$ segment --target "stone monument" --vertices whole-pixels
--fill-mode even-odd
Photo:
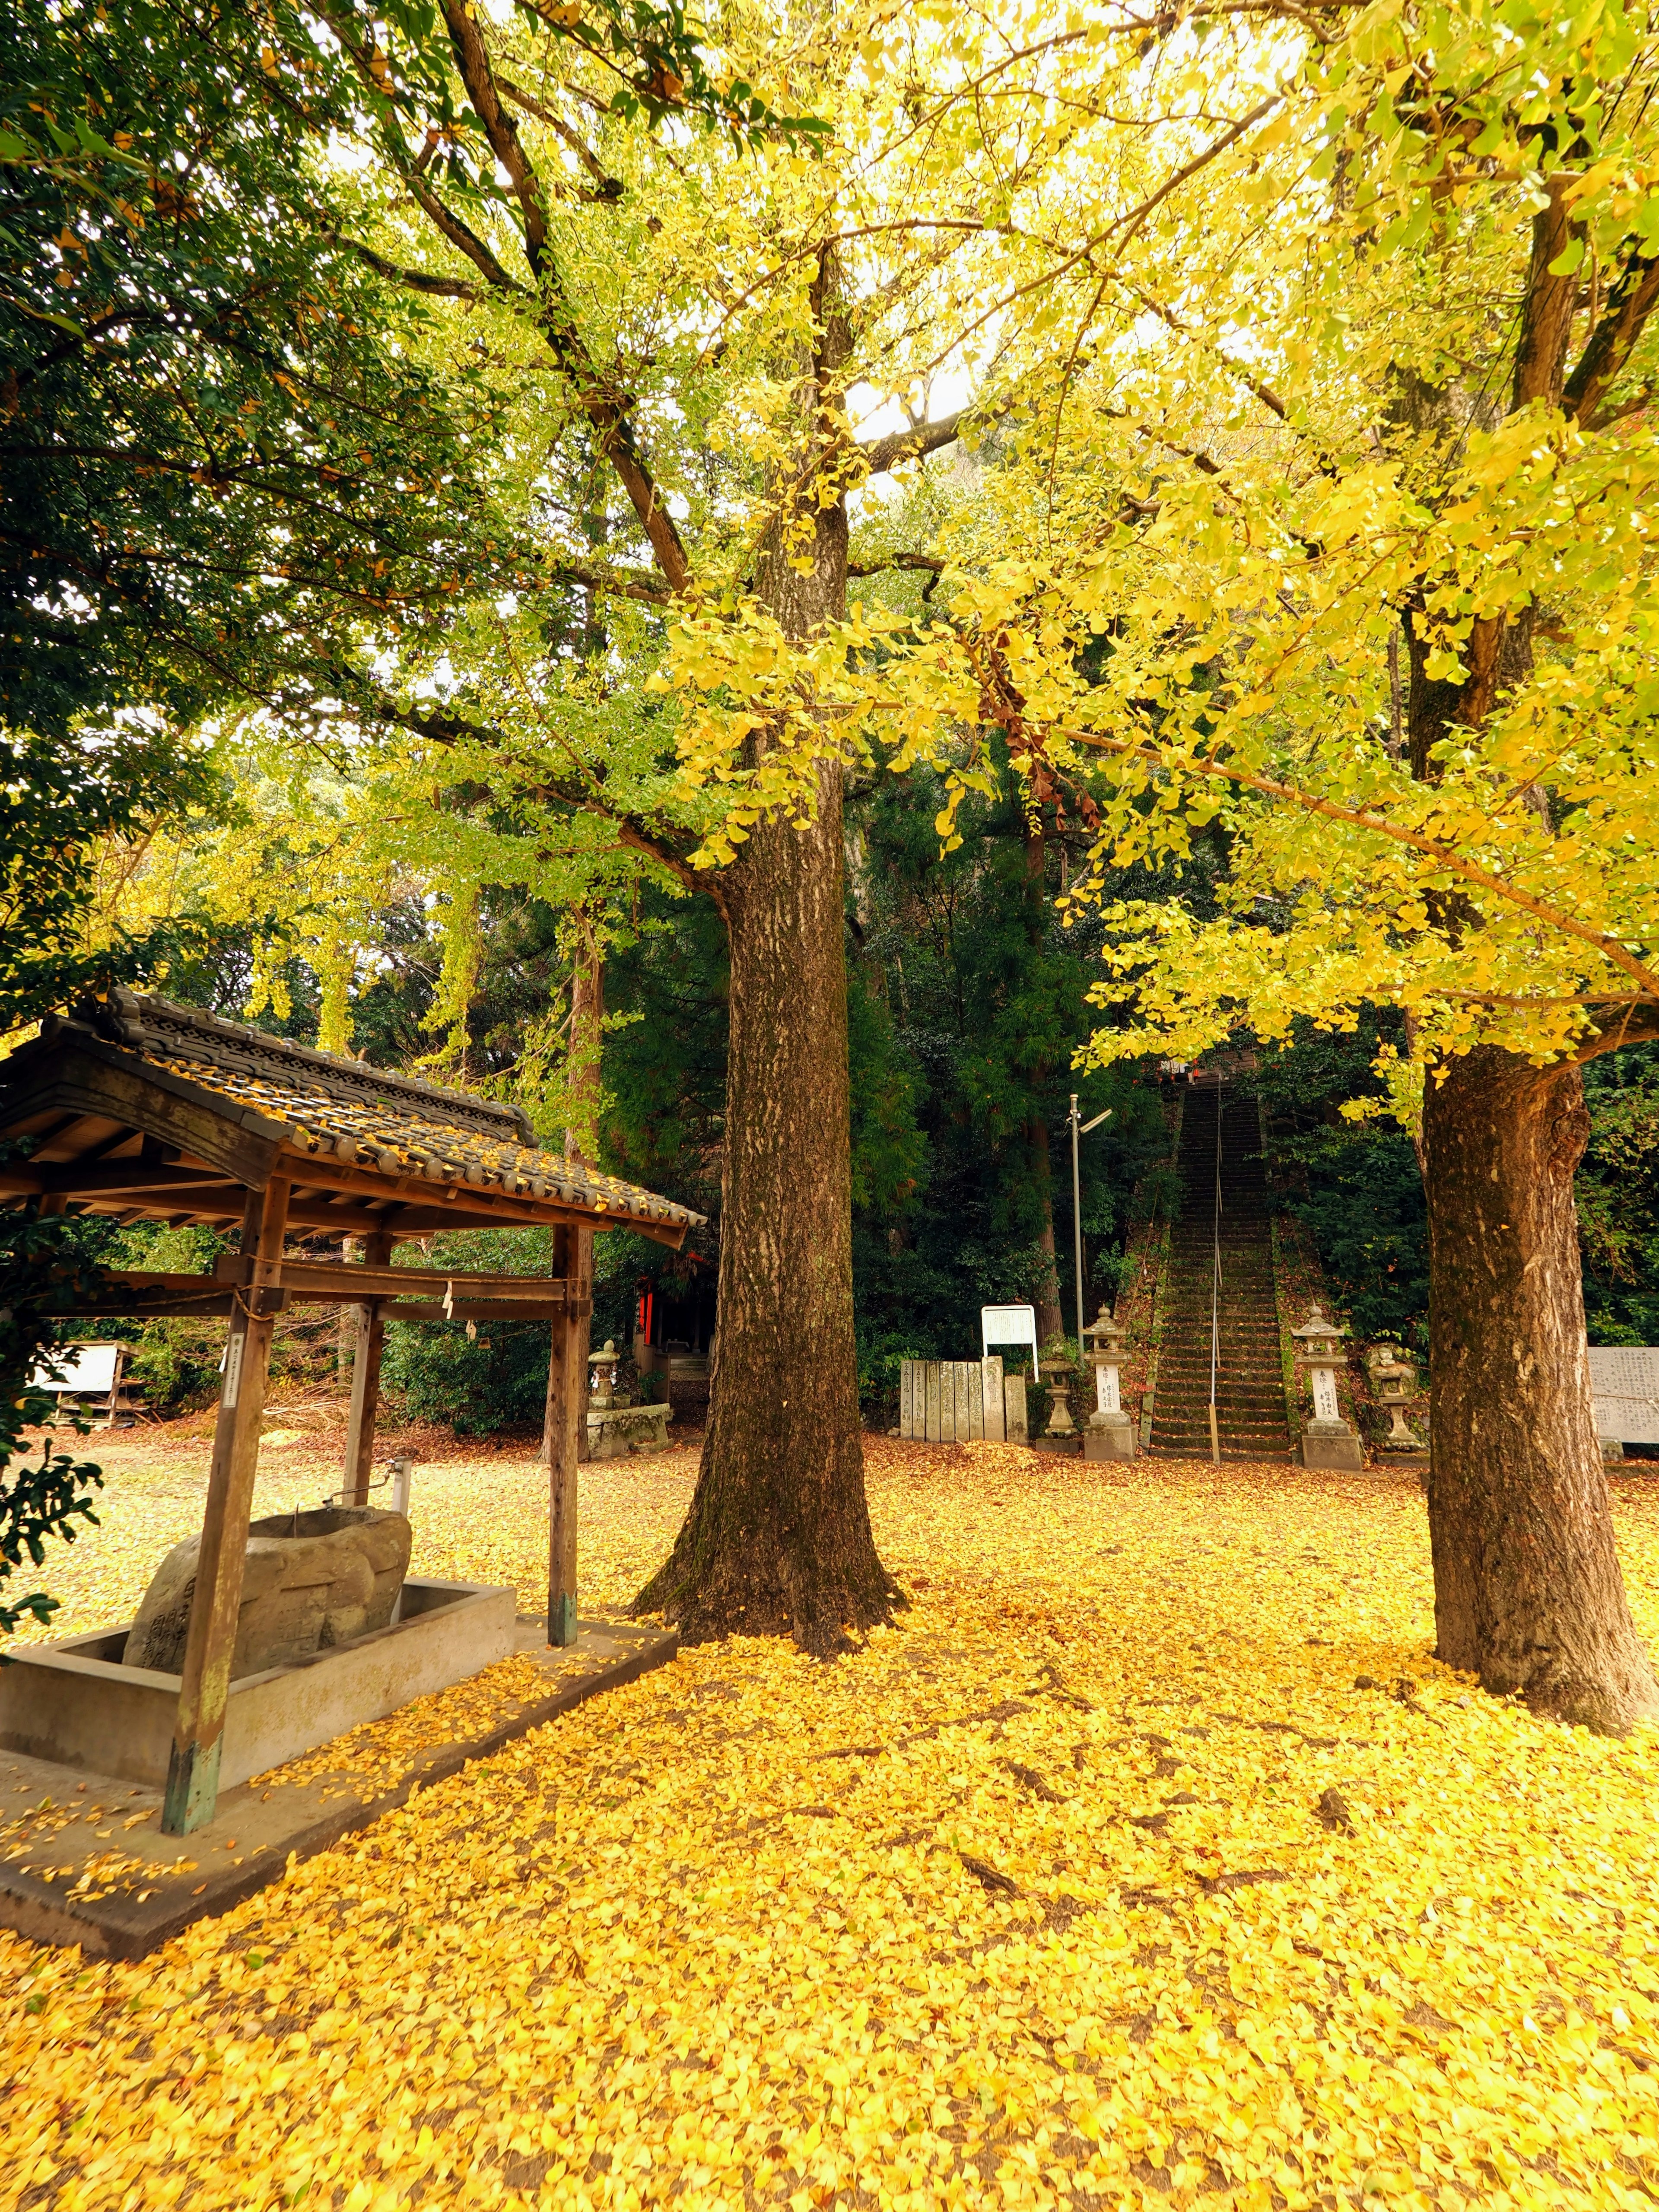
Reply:
[[[233,1680],[301,1660],[390,1625],[408,1569],[411,1541],[410,1522],[401,1514],[374,1509],[331,1506],[272,1516],[251,1522],[231,1676]],[[200,1544],[198,1536],[175,1546],[163,1559],[143,1596],[122,1656],[123,1665],[181,1674]]]
[[[1647,1346],[1591,1346],[1588,1352],[1596,1431],[1606,1459],[1623,1459],[1625,1445],[1659,1446],[1659,1349]]]
[[[1298,1346],[1297,1364],[1306,1370],[1312,1401],[1313,1417],[1304,1427],[1300,1445],[1301,1463],[1307,1468],[1361,1471],[1364,1462],[1359,1437],[1340,1415],[1336,1382],[1337,1370],[1343,1363],[1342,1340],[1348,1332],[1344,1325],[1328,1320],[1316,1304],[1306,1322],[1291,1333]]]
[[[1133,1459],[1137,1450],[1136,1427],[1121,1403],[1120,1372],[1124,1356],[1122,1329],[1103,1306],[1096,1320],[1084,1334],[1091,1346],[1086,1357],[1095,1376],[1095,1403],[1085,1434],[1085,1456],[1092,1461]]]

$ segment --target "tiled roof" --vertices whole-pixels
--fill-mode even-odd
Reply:
[[[313,1155],[330,1156],[356,1171],[455,1183],[659,1223],[700,1226],[706,1217],[580,1162],[540,1149],[524,1110],[301,1045],[159,997],[116,988],[106,1000],[78,1007],[75,1018],[153,1064],[282,1126],[288,1146]]]

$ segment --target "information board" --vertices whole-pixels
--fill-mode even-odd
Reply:
[[[1036,1309],[1032,1304],[991,1304],[981,1308],[982,1350],[988,1356],[993,1345],[1024,1344],[1030,1347],[1033,1376],[1037,1373],[1037,1343]]]
[[[1659,1347],[1589,1347],[1589,1355],[1596,1431],[1601,1437],[1626,1443],[1659,1444]]]
[[[44,1365],[37,1366],[32,1377],[32,1387],[56,1394],[107,1397],[115,1384],[117,1359],[123,1347],[114,1343],[79,1343],[64,1345],[58,1348],[55,1361],[61,1371],[61,1379],[50,1376]]]

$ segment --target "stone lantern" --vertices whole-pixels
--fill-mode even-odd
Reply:
[[[1340,1415],[1337,1390],[1337,1374],[1345,1359],[1341,1341],[1348,1333],[1345,1327],[1327,1318],[1316,1304],[1306,1322],[1291,1333],[1297,1346],[1297,1364],[1305,1370],[1312,1401],[1312,1418],[1304,1425],[1299,1452],[1304,1468],[1363,1470],[1364,1458],[1359,1437]]]
[[[1077,1434],[1072,1421],[1068,1390],[1072,1372],[1070,1361],[1061,1349],[1046,1353],[1041,1366],[1051,1386],[1050,1410],[1045,1428],[1037,1442],[1039,1448],[1051,1446],[1066,1453],[1075,1450]]]
[[[1384,1341],[1373,1346],[1366,1360],[1376,1397],[1389,1413],[1391,1426],[1381,1446],[1383,1450],[1420,1452],[1425,1446],[1411,1423],[1408,1412],[1419,1397],[1419,1372],[1416,1361],[1397,1343]]]
[[[590,1386],[589,1406],[591,1410],[605,1411],[616,1404],[615,1389],[621,1358],[612,1340],[607,1340],[602,1350],[590,1356]]]
[[[1125,1356],[1123,1330],[1103,1307],[1094,1323],[1083,1333],[1089,1347],[1086,1356],[1095,1378],[1095,1402],[1085,1436],[1085,1457],[1092,1460],[1132,1459],[1136,1455],[1137,1442],[1135,1425],[1121,1402],[1120,1371]]]

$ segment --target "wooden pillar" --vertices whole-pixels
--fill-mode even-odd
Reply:
[[[222,1738],[238,1626],[273,1322],[281,1294],[271,1288],[279,1274],[290,1186],[286,1180],[274,1180],[264,1191],[250,1193],[244,1219],[242,1250],[252,1259],[252,1282],[239,1293],[233,1310],[161,1823],[167,1834],[188,1834],[212,1820],[216,1802]]]
[[[569,1647],[577,1641],[577,1499],[579,1440],[585,1423],[585,1314],[580,1309],[592,1304],[580,1296],[578,1238],[584,1233],[570,1226],[556,1231],[555,1265],[566,1281],[566,1307],[553,1323],[543,1451],[550,1479],[550,1559],[547,1637],[550,1646]]]
[[[574,1354],[580,1400],[577,1431],[579,1462],[586,1463],[591,1459],[591,1444],[587,1426],[592,1334],[592,1310],[593,1279],[593,1232],[586,1228],[573,1227],[571,1233],[571,1291],[581,1301],[577,1317],[578,1331]]]
[[[343,1493],[347,1504],[360,1506],[368,1503],[384,1337],[383,1301],[373,1299],[351,1308],[356,1322],[350,1407],[345,1460]],[[368,1266],[383,1267],[390,1264],[393,1242],[389,1233],[377,1232],[365,1239],[364,1260]]]

